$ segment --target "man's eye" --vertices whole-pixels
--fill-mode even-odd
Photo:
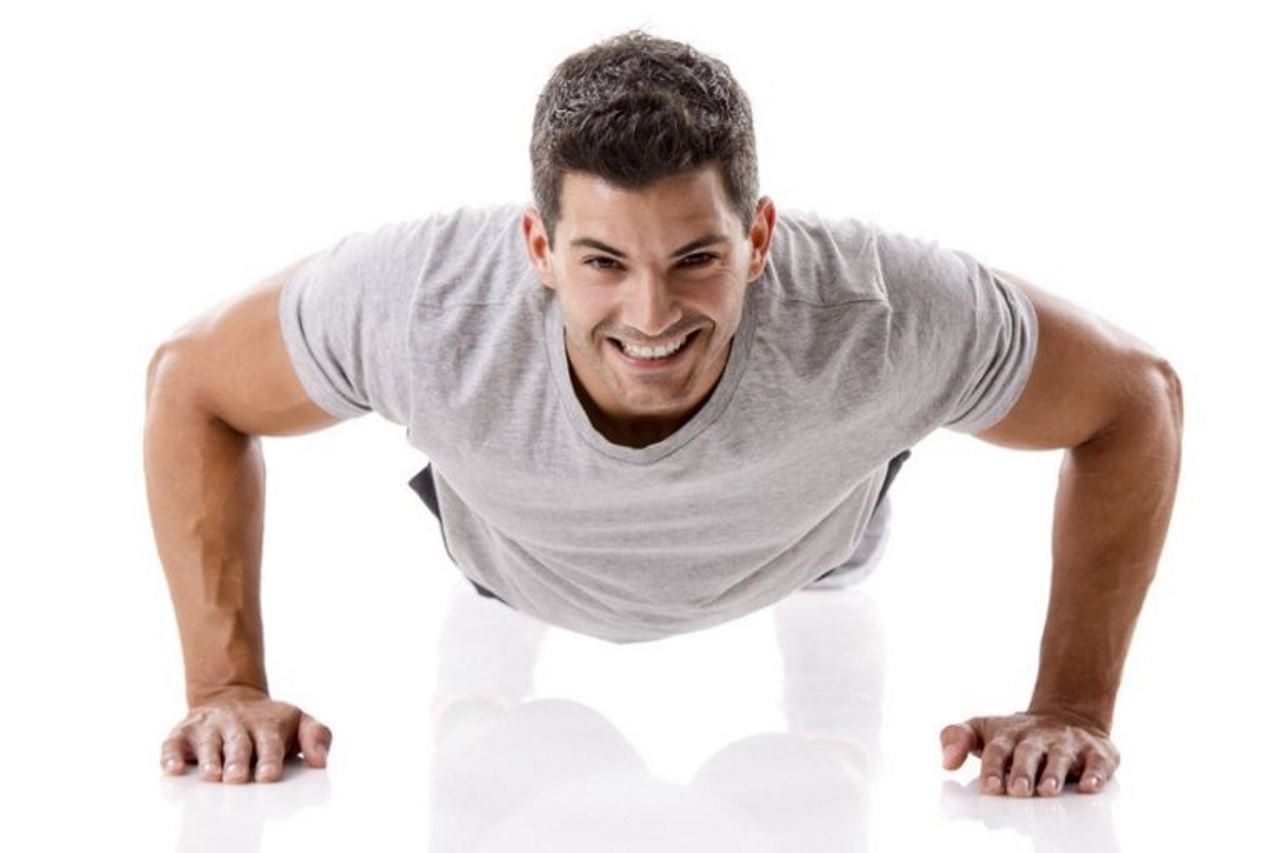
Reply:
[[[587,259],[584,263],[596,269],[612,269],[616,267],[616,262],[612,258],[596,256]],[[697,253],[683,257],[681,260],[682,265],[691,266],[696,266],[709,261],[715,257],[708,253]],[[597,265],[597,262],[603,262],[611,265],[602,267]],[[689,261],[694,261],[694,263],[685,263]]]

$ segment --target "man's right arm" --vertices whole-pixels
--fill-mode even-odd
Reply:
[[[292,273],[310,258],[304,258],[235,298],[213,308],[186,324],[156,350],[147,369],[144,456],[149,512],[176,616],[183,653],[189,714],[173,731],[161,750],[166,772],[181,773],[187,761],[198,761],[203,779],[247,782],[254,757],[259,781],[278,780],[285,757],[301,750],[311,766],[324,766],[330,730],[290,704],[270,700],[265,669],[259,592],[263,529],[265,480],[260,435],[296,435],[320,429],[342,421],[311,401],[293,369],[279,329],[279,294]]]

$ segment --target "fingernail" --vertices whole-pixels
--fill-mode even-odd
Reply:
[[[237,763],[226,764],[224,768],[224,773],[227,775],[236,775],[240,770],[242,766]]]
[[[986,781],[986,788],[990,791],[995,791],[999,789],[1001,782],[1000,778],[997,776],[989,776]]]
[[[1100,785],[1101,781],[1099,777],[1095,775],[1090,775],[1086,780],[1086,781],[1090,787],[1096,788]]]
[[[1057,782],[1056,778],[1051,777],[1045,781],[1045,786],[1048,792],[1052,792],[1056,791],[1057,787]]]
[[[1019,778],[1014,782],[1013,787],[1015,792],[1021,794],[1025,794],[1029,792],[1030,785],[1028,780],[1024,778]]]

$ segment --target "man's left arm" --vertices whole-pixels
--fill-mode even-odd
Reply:
[[[978,717],[942,729],[943,768],[957,770],[969,754],[980,755],[983,793],[1054,796],[1073,778],[1082,792],[1096,793],[1119,766],[1119,753],[1110,739],[1112,716],[1125,658],[1146,591],[1153,578],[1169,524],[1179,475],[1182,427],[1181,382],[1169,363],[1141,340],[1058,297],[1008,273],[992,269],[994,275],[1025,293],[1035,307],[1040,332],[1032,372],[1016,404],[1000,422],[976,435],[991,443],[1018,449],[1065,449],[1056,497],[1052,544],[1053,563],[1050,600],[1040,651],[1040,670],[1027,711],[1010,716]]]

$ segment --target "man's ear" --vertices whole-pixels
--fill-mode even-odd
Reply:
[[[767,263],[768,255],[776,220],[776,208],[772,199],[764,195],[757,203],[756,217],[749,233],[752,256],[748,272],[748,281],[754,281],[762,274]]]
[[[530,205],[526,209],[522,219],[522,230],[528,255],[543,285],[553,290],[556,290],[552,262],[552,257],[544,224],[540,214],[535,206]]]

